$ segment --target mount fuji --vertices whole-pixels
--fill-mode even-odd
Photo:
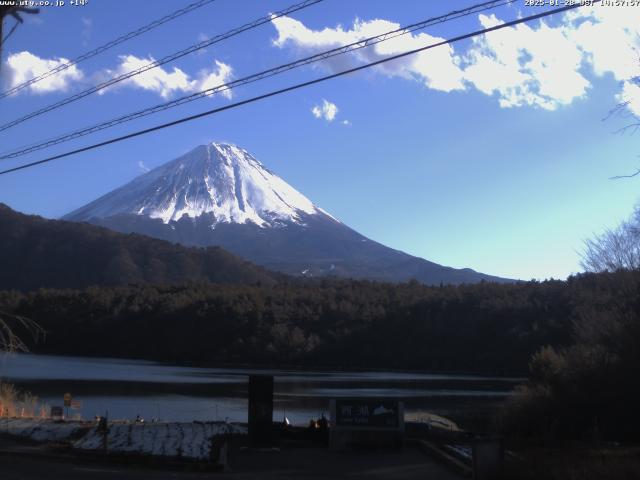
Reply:
[[[63,217],[67,220],[92,223],[125,233],[138,233],[189,246],[219,246],[267,268],[298,276],[323,276],[327,275],[388,281],[406,281],[412,279],[428,284],[451,283],[471,283],[483,280],[504,282],[508,280],[465,269],[447,267],[392,249],[367,238],[347,226],[319,207],[267,168],[244,149],[224,142],[199,146],[183,156],[158,167]]]

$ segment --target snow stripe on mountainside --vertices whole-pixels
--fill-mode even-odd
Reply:
[[[214,216],[214,225],[221,222],[243,224],[250,222],[262,227],[276,225],[282,222],[302,223],[301,214],[313,215],[324,212],[303,195],[265,167],[245,150],[233,144],[214,143],[198,147],[181,157],[140,176],[122,187],[69,214],[65,218],[76,220],[88,220],[92,218],[102,218],[123,214],[135,214],[160,219],[165,223],[178,220],[184,216],[196,218],[208,212]]]

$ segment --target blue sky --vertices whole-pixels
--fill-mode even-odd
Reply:
[[[562,278],[580,270],[579,253],[584,239],[628,217],[638,199],[638,179],[611,181],[610,176],[636,171],[640,149],[639,136],[615,134],[631,117],[602,120],[619,101],[630,100],[630,113],[640,114],[640,88],[630,80],[638,71],[640,7],[600,7],[578,11],[430,51],[413,59],[342,78],[115,145],[0,177],[0,201],[18,210],[56,218],[202,143],[227,140],[243,147],[321,207],[365,235],[387,245],[439,263],[514,278]],[[79,101],[2,132],[0,151],[25,145],[171,99],[304,56],[475,3],[468,1],[324,1],[277,22],[268,24],[167,65],[146,76]],[[220,0],[116,47],[54,78],[0,101],[0,123],[5,123],[133,67],[161,57],[295,3],[283,1]],[[2,81],[5,88],[91,49],[189,3],[176,0],[139,1],[91,0],[83,7],[48,7],[17,29],[3,48]],[[536,12],[519,0],[515,5],[436,26],[337,62],[303,68],[257,84],[234,89],[231,96],[217,95],[47,150],[51,154],[232,102],[387,55]],[[43,158],[45,151],[2,163],[6,167]],[[13,22],[5,20],[5,33]]]

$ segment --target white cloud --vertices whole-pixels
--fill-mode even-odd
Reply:
[[[542,21],[536,28],[521,24],[496,31],[480,37],[476,37],[465,58],[465,79],[482,92],[489,95],[497,93],[501,107],[507,107],[530,105],[552,110],[585,95],[590,83],[579,71],[583,60],[583,55],[568,36],[569,29],[563,27],[551,28]],[[479,15],[479,21],[484,29],[504,23],[493,15],[489,16]]]
[[[341,123],[346,126],[350,126],[352,125],[351,121],[347,120],[343,120]]]
[[[150,168],[141,160],[138,161],[138,166],[143,173],[146,173],[150,171]]]
[[[179,68],[174,67],[172,71],[168,71],[161,67],[157,67],[134,76],[124,81],[123,85],[125,84],[152,91],[157,93],[164,98],[168,97],[176,91],[182,91],[191,90],[190,81],[188,75]],[[140,58],[133,55],[120,56],[121,62],[113,76],[124,74],[142,67],[154,61],[153,57],[145,58]]]
[[[134,76],[122,82],[120,86],[131,86],[154,92],[166,99],[176,93],[192,93],[211,88],[229,82],[232,75],[232,67],[216,60],[214,69],[200,71],[196,77],[192,77],[176,66],[171,70],[166,70],[162,67],[156,67]],[[107,71],[106,75],[110,77],[123,74],[137,69],[155,61],[153,57],[141,58],[132,55],[120,56],[121,63],[115,71]],[[231,90],[226,90],[220,93],[229,99],[232,95]]]
[[[320,51],[352,43],[392,30],[398,29],[400,24],[386,20],[378,19],[367,21],[356,19],[351,29],[346,30],[341,26],[315,31],[308,28],[299,21],[288,17],[279,17],[272,21],[277,30],[278,38],[272,43],[278,47],[292,46],[303,51]],[[376,67],[376,70],[388,76],[396,76],[417,79],[430,88],[447,92],[465,88],[462,82],[463,73],[458,64],[459,60],[454,54],[454,49],[448,45],[423,52]],[[358,63],[375,61],[399,53],[444,40],[425,33],[420,33],[416,35],[410,34],[396,37],[368,48],[357,50],[348,55],[342,55],[328,60],[323,64],[333,70],[341,70],[353,65],[353,59]]]
[[[27,51],[23,51],[9,56],[5,62],[5,66],[7,74],[8,88],[12,88],[63,64],[70,61],[63,57],[49,59],[41,58]],[[33,93],[47,93],[57,91],[67,91],[73,82],[83,79],[83,72],[74,65],[58,73],[40,81],[32,84],[25,89]]]
[[[638,25],[640,25],[640,8],[636,7],[601,7],[581,8],[574,12],[570,12],[565,18],[571,29],[570,37],[574,42],[584,53],[587,61],[597,75],[611,74],[615,79],[624,81],[637,75],[640,68],[639,58],[640,38],[638,34]]]
[[[626,103],[628,108],[631,113],[639,117],[640,117],[640,82],[636,81],[625,81],[621,92],[618,96],[618,101]]]
[[[321,104],[314,106],[311,110],[312,114],[317,118],[327,120],[325,121],[331,122],[334,120],[339,110],[336,104],[333,103],[324,99],[323,99]]]
[[[166,99],[176,93],[192,93],[212,88],[230,82],[233,72],[231,66],[214,59],[214,65],[210,68],[202,70],[193,76],[176,67],[170,71],[158,66],[100,91],[101,95],[109,89],[129,87],[138,88],[154,92]],[[62,57],[49,59],[41,58],[27,51],[23,51],[9,56],[3,66],[6,72],[5,88],[10,89],[69,61]],[[46,93],[69,90],[74,84],[85,79],[85,73],[74,65],[40,81],[34,83],[24,90],[33,93]],[[92,74],[93,82],[101,82],[145,66],[154,61],[153,57],[141,58],[132,55],[119,56],[120,64],[114,69],[106,69]],[[232,90],[225,90],[220,93],[229,99],[232,95]]]
[[[640,22],[640,7],[597,7],[576,9],[559,18],[505,28],[474,39],[464,52],[458,44],[458,52],[450,45],[438,47],[373,68],[380,74],[419,81],[431,89],[447,92],[473,88],[485,94],[496,96],[500,105],[504,108],[530,106],[552,110],[587,96],[592,86],[589,76],[610,75],[623,83],[620,98],[630,99],[636,112],[640,109],[638,97],[639,85],[630,81],[640,70],[639,54],[640,40],[638,29]],[[272,20],[278,35],[272,44],[280,48],[288,47],[303,51],[315,52],[348,44],[398,28],[399,24],[381,18],[368,21],[356,19],[351,28],[340,27],[311,30],[298,21],[285,16]],[[365,49],[323,61],[322,66],[335,71],[435,43],[443,39],[423,33],[409,33]],[[505,23],[494,15],[478,15],[478,21],[483,28]]]
[[[195,83],[193,87],[195,91],[200,91],[215,87],[222,84],[228,83],[231,79],[233,73],[231,66],[219,61],[215,60],[217,70],[209,70],[211,71],[204,70],[200,72],[199,79]],[[232,95],[232,90],[228,89],[220,93],[230,99]]]

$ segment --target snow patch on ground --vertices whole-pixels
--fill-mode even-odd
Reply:
[[[115,422],[108,425],[107,444],[108,451],[112,453],[123,453],[204,460],[215,458],[218,453],[214,450],[221,446],[221,440],[228,435],[243,435],[247,433],[246,428],[237,425],[221,422],[163,423],[145,423]],[[56,422],[49,420],[13,418],[1,418],[0,423],[0,432],[41,442],[71,442],[73,448],[81,450],[104,450],[104,436],[95,423],[74,421]]]
[[[82,430],[87,428],[78,422],[56,422],[46,419],[5,418],[0,418],[0,433],[5,433],[10,435],[28,438],[40,442],[54,442],[67,440],[81,434]]]
[[[198,459],[205,460],[211,458],[213,441],[214,437],[222,437],[233,434],[247,434],[246,429],[236,425],[219,422],[194,422],[192,423],[115,423],[109,425],[108,442],[108,451],[113,452]],[[94,426],[87,434],[73,443],[74,448],[86,450],[103,449],[104,434]]]

